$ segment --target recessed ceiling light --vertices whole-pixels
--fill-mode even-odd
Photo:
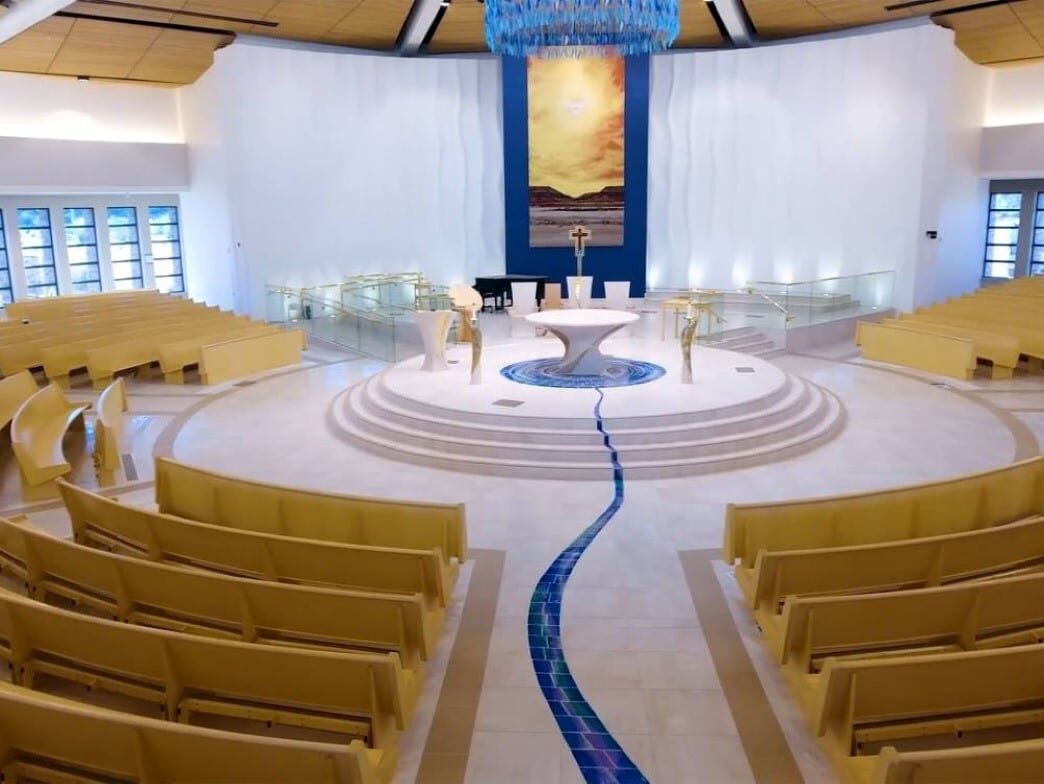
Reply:
[[[79,75],[76,77],[78,82],[79,81],[84,82],[90,81],[90,77],[86,75]]]

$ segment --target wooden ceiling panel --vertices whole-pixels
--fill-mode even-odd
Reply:
[[[723,46],[725,40],[705,0],[680,0],[679,9],[679,17],[680,29],[679,34],[674,44],[675,48],[698,48]]]
[[[469,52],[481,52],[488,51],[485,39],[485,6],[477,0],[455,0],[445,10],[436,30],[427,47],[427,51],[434,53]]]
[[[162,32],[149,49],[128,75],[130,79],[180,84],[194,82],[213,63],[213,52],[230,41],[226,36],[209,36],[169,30]]]
[[[328,42],[370,48],[393,49],[412,7],[412,0],[361,0],[345,16],[325,34],[322,40]]]
[[[0,45],[0,70],[19,71],[37,73],[47,73],[51,63],[57,54],[72,26],[72,20],[51,17],[25,31],[14,38]]]
[[[958,47],[972,60],[984,64],[1009,62],[1042,57],[1044,52],[1041,40],[1034,36],[1016,13],[1014,4],[990,7],[968,12],[939,16],[936,22],[954,30]],[[1020,5],[1026,5],[1033,9],[1032,3],[1039,6],[1039,0],[1026,0]]]

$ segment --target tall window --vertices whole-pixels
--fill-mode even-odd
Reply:
[[[13,301],[13,291],[10,272],[10,267],[6,244],[6,239],[3,213],[0,209],[0,306],[5,306]]]
[[[176,206],[149,206],[149,222],[156,286],[162,292],[184,292],[184,280],[182,264],[178,211]]]
[[[19,237],[27,286],[27,297],[42,297],[57,296],[59,292],[54,253],[54,247],[49,208],[17,208]]]
[[[102,291],[94,208],[63,208],[67,255],[73,291],[78,294]]]
[[[991,193],[990,200],[984,271],[984,276],[990,278],[1013,278],[1015,273],[1022,201],[1022,193]]]
[[[1039,276],[1044,276],[1044,191],[1037,193],[1035,220],[1035,228],[1030,263],[1030,275]]]
[[[143,279],[137,217],[137,210],[133,207],[109,207],[107,211],[107,219],[110,255],[112,266],[114,290],[138,289],[143,288]]]

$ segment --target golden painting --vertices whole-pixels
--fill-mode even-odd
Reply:
[[[618,246],[623,244],[624,218],[624,123],[625,63],[623,58],[545,59],[530,58],[527,65],[530,247],[572,246],[569,231],[579,223],[591,230],[590,245]]]

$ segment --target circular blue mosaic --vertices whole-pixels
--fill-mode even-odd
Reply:
[[[606,357],[606,375],[570,375],[559,372],[560,358],[544,358],[513,363],[502,368],[500,372],[505,378],[519,383],[545,387],[568,388],[600,388],[631,386],[648,383],[665,375],[665,369],[659,365],[636,360],[611,357]]]

